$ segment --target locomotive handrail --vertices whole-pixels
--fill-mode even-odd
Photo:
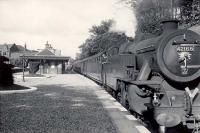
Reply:
[[[155,51],[155,46],[153,45],[152,45],[139,49],[136,50],[137,54],[145,53],[146,52]]]
[[[197,44],[195,45],[200,45],[200,41],[181,41],[177,42],[175,41],[171,44],[174,45],[179,45],[183,44],[192,45]]]
[[[148,80],[150,81],[146,80],[148,81],[130,81],[130,83],[137,85],[161,85],[162,81],[156,81]]]
[[[122,78],[118,77],[117,79],[123,81],[127,83],[131,83],[132,84],[141,86],[142,85],[148,85],[146,86],[151,85],[156,85],[160,86],[162,84],[163,80],[159,81],[154,81],[150,80],[142,81],[144,80],[140,81],[134,81],[128,78],[126,79],[127,78]]]

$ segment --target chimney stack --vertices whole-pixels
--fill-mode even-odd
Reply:
[[[178,29],[178,27],[179,21],[175,19],[170,19],[172,20],[165,20],[161,22],[163,24],[162,29],[163,27],[163,32],[169,31],[170,30],[174,30]]]

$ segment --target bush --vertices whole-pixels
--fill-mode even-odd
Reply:
[[[14,79],[13,81],[12,69],[13,65],[9,64],[7,64],[4,62],[9,60],[5,57],[1,56],[0,57],[0,86],[8,86],[13,85]]]

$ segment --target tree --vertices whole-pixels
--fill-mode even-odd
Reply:
[[[200,1],[198,0],[121,0],[132,6],[132,8],[136,14],[136,17],[138,21],[138,26],[137,30],[136,35],[139,36],[142,34],[148,34],[159,35],[162,31],[160,23],[163,19],[176,19],[180,20],[180,24],[184,27],[189,27],[200,22]]]
[[[85,58],[93,55],[103,51],[114,45],[119,47],[122,44],[128,41],[133,41],[133,38],[129,37],[127,37],[124,33],[113,31],[111,31],[111,28],[114,22],[113,20],[109,20],[105,21],[102,21],[100,25],[96,25],[92,26],[89,30],[90,36],[88,39],[86,39],[84,43],[79,47],[81,51],[80,58]]]
[[[10,60],[8,58],[4,56],[0,56],[0,90],[2,86],[9,86],[13,85],[14,79],[13,81],[12,69],[10,68],[13,68],[13,65],[5,63]]]
[[[177,8],[179,4],[178,2],[175,2],[171,0],[168,1],[164,0],[143,0],[137,5],[136,10],[136,16],[139,23],[138,32],[154,34],[155,35],[159,35],[162,31],[160,23],[162,19],[174,19],[177,15]]]
[[[200,23],[200,1],[198,0],[185,0],[180,4],[182,5],[181,8],[181,23],[184,27],[188,27],[187,28],[197,24]]]

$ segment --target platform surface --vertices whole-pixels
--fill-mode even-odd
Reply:
[[[44,78],[25,78],[25,82],[22,82],[22,78],[20,78],[20,75],[15,76],[15,84],[33,86],[37,87],[37,90],[25,93],[0,94],[0,133],[70,133],[149,133],[149,131],[137,121],[135,117],[129,114],[129,112],[124,108],[101,87],[94,82],[80,75],[76,74],[67,74],[63,75],[49,75]]]

